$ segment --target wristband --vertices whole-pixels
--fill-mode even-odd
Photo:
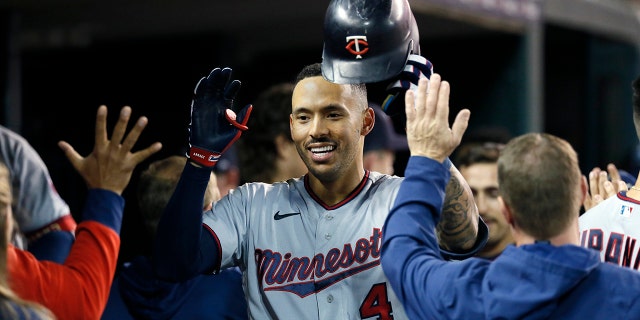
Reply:
[[[215,166],[221,155],[221,153],[216,152],[212,152],[208,150],[196,147],[191,147],[189,151],[189,158],[193,161],[197,163],[206,167],[211,167]]]
[[[44,235],[50,232],[55,231],[67,231],[74,234],[76,227],[76,223],[71,214],[62,216],[62,217],[34,231],[26,233],[25,236],[29,242],[35,241]]]

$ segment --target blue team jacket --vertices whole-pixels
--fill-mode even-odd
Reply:
[[[382,266],[394,290],[402,301],[406,311],[411,319],[640,319],[640,272],[600,262],[598,252],[574,245],[554,246],[544,242],[518,247],[510,246],[493,262],[478,258],[471,258],[463,261],[447,262],[442,260],[434,231],[441,211],[445,186],[449,178],[449,171],[441,164],[425,157],[411,157],[394,206],[383,228]]]

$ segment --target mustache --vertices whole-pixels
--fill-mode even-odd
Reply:
[[[335,143],[334,141],[330,139],[325,137],[320,137],[322,138],[314,138],[310,140],[305,143],[305,147],[307,147],[312,144],[319,143]]]

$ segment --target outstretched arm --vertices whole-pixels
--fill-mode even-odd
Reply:
[[[411,153],[405,174],[395,202],[383,228],[383,244],[381,250],[381,264],[394,290],[402,302],[409,317],[419,319],[432,318],[441,311],[440,307],[430,295],[440,295],[457,287],[450,284],[451,279],[460,276],[453,266],[447,270],[444,265],[454,266],[460,264],[447,264],[443,261],[439,251],[435,228],[441,217],[450,213],[443,209],[445,182],[450,179],[450,171],[443,162],[460,142],[463,134],[467,127],[470,114],[469,110],[461,110],[450,129],[448,121],[449,107],[449,85],[434,73],[429,84],[429,95],[426,94],[427,81],[420,80],[416,102],[413,101],[413,92],[408,92],[406,102],[407,124],[407,136]]]
[[[38,302],[48,308],[60,319],[99,319],[106,304],[116,266],[120,242],[119,234],[122,220],[124,201],[121,195],[128,184],[136,166],[161,148],[161,143],[155,143],[145,149],[132,153],[132,149],[147,122],[146,117],[141,117],[125,137],[126,128],[132,111],[129,107],[122,108],[119,119],[113,131],[111,139],[107,137],[106,127],[107,107],[101,106],[98,110],[96,118],[95,145],[92,153],[85,157],[80,156],[69,143],[61,141],[59,145],[73,166],[84,179],[89,189],[81,221],[76,232],[76,240],[66,261],[62,264],[38,260],[28,252],[10,247],[8,253],[8,266],[11,285],[18,295],[25,299]]]
[[[446,192],[442,212],[442,217],[437,226],[438,236],[441,248],[445,250],[445,255],[459,259],[472,255],[483,247],[486,239],[481,237],[486,234],[479,232],[486,228],[483,221],[479,217],[479,213],[471,190],[466,181],[456,167],[451,165],[450,170],[450,178],[446,187]]]
[[[450,169],[450,178],[447,185],[443,209],[443,215],[437,228],[442,252],[447,257],[459,259],[473,255],[483,247],[486,240],[486,225],[481,221],[472,192],[466,181],[448,158],[444,162]],[[422,56],[411,54],[408,59],[405,69],[391,82],[387,89],[389,94],[382,104],[382,108],[388,113],[393,113],[392,102],[403,92],[412,91],[412,99],[416,97],[418,92],[418,82],[422,79],[429,79],[433,73],[433,66],[431,62]]]
[[[222,154],[241,136],[242,132],[248,129],[246,125],[252,109],[250,104],[237,113],[233,110],[233,102],[241,84],[239,80],[231,80],[232,69],[228,68],[215,68],[208,76],[201,79],[196,86],[191,107],[191,122],[189,126],[189,159],[174,192],[159,222],[156,237],[154,241],[154,270],[160,278],[172,281],[184,281],[202,273],[218,270],[220,247],[214,233],[202,224],[202,207],[204,194],[213,168]]]

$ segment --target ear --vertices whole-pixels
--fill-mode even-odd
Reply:
[[[365,136],[373,129],[375,122],[375,111],[370,107],[368,107],[366,111],[365,109],[363,120],[361,132],[363,136]]]
[[[589,188],[587,180],[585,176],[583,175],[581,178],[581,199],[580,203],[583,204],[587,195]]]
[[[293,139],[293,114],[289,114],[289,118],[290,130],[290,135]]]
[[[512,212],[511,208],[506,204],[501,196],[499,196],[498,199],[502,209],[502,214],[504,215],[505,219],[512,228],[515,227],[515,221]]]

